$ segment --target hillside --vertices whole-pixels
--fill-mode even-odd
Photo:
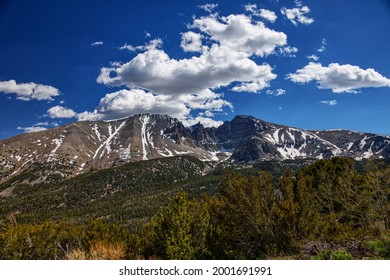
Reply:
[[[104,217],[110,220],[126,220],[131,223],[148,218],[155,214],[158,208],[164,204],[169,196],[181,189],[187,184],[197,178],[201,178],[206,165],[194,157],[184,156],[175,157],[130,163],[117,167],[95,171],[66,180],[49,183],[42,183],[31,185],[26,183],[18,184],[14,182],[9,182],[0,186],[0,216],[5,216],[10,213],[15,213],[19,222],[37,222],[63,220],[78,222],[84,222],[92,218],[100,218]]]
[[[0,183],[9,180],[28,171],[30,183],[50,182],[76,176],[87,172],[121,165],[130,162],[184,155],[193,156],[204,162],[256,162],[273,160],[300,159],[309,160],[345,156],[356,160],[390,158],[390,137],[381,135],[343,130],[312,131],[271,123],[248,116],[237,116],[231,121],[227,121],[217,128],[206,128],[200,124],[187,128],[178,120],[165,115],[140,114],[119,120],[78,122],[49,130],[21,135],[0,141]]]

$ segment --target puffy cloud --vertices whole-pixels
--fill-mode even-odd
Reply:
[[[269,66],[269,69],[264,69],[264,74],[265,72],[268,77],[267,79],[262,79],[256,82],[244,82],[232,88],[232,91],[241,92],[249,92],[256,93],[265,88],[269,86],[269,85],[268,81],[273,79],[277,76],[270,71],[272,70]]]
[[[258,11],[257,9],[257,5],[255,4],[248,4],[244,6],[245,10],[251,13],[252,14],[257,15]]]
[[[133,46],[126,43],[122,46],[120,47],[118,47],[118,49],[123,50],[127,50],[133,52],[137,51],[136,50],[136,47]]]
[[[286,34],[267,28],[263,22],[253,20],[250,16],[242,15],[231,15],[224,17],[215,14],[193,19],[193,23],[187,26],[190,30],[181,34],[181,46],[184,51],[198,52],[198,55],[183,59],[176,59],[169,56],[161,47],[162,43],[160,39],[150,42],[144,46],[135,47],[130,45],[126,45],[120,48],[141,52],[135,55],[130,61],[123,63],[113,62],[110,66],[102,68],[96,82],[111,86],[125,86],[129,89],[107,94],[101,101],[94,111],[77,114],[78,120],[117,118],[143,112],[168,114],[178,118],[188,124],[199,121],[206,125],[216,122],[209,119],[217,112],[223,111],[224,108],[232,108],[232,104],[223,99],[223,95],[215,93],[215,89],[232,86],[231,91],[237,91],[258,92],[269,86],[276,77],[271,66],[265,63],[261,64],[256,63],[253,57],[264,57],[275,53],[277,49],[284,46],[288,43]],[[197,111],[197,116],[192,116],[193,109]]]
[[[217,127],[223,124],[223,122],[221,121],[217,121],[210,118],[201,116],[197,116],[196,118],[189,118],[182,120],[183,124],[188,127],[199,123],[203,124],[204,127]]]
[[[276,47],[286,45],[287,41],[287,35],[282,32],[278,32],[268,28],[267,28],[262,21],[252,22],[250,17],[243,15],[230,15],[226,17],[217,18],[213,16],[199,18],[194,20],[193,27],[198,29],[208,35],[213,40],[217,42],[222,46],[227,47],[233,51],[238,52],[243,52],[246,57],[254,55],[262,57],[272,54]]]
[[[25,133],[36,132],[47,130],[47,128],[40,126],[32,126],[30,127],[17,127],[18,130],[23,130]]]
[[[245,10],[251,13],[252,15],[260,17],[272,23],[276,22],[277,16],[275,13],[275,12],[265,9],[257,9],[257,5],[255,4],[249,4],[245,6]]]
[[[152,50],[157,49],[161,47],[162,47],[163,43],[162,39],[158,38],[148,41],[150,42],[144,45],[145,46],[140,46],[139,49],[142,50]]]
[[[261,17],[266,20],[271,22],[272,23],[276,21],[277,17],[277,14],[276,16],[275,12],[268,10],[264,9],[260,9],[260,15],[259,13],[260,17]]]
[[[289,46],[283,46],[278,49],[280,55],[288,57],[296,57],[296,53],[298,52],[298,48]]]
[[[281,13],[296,26],[300,23],[306,25],[312,24],[315,21],[313,20],[314,19],[304,16],[310,12],[310,10],[308,6],[304,6],[302,7],[298,6],[295,8],[290,9],[284,8],[281,9]]]
[[[49,122],[45,121],[46,122],[39,122],[34,125],[35,126],[49,126],[50,125]]]
[[[334,106],[337,105],[337,101],[335,100],[322,100],[324,101],[320,101],[320,103],[325,104],[330,106]]]
[[[103,119],[104,115],[97,113],[97,112],[95,109],[93,112],[89,112],[87,111],[80,113],[77,114],[77,117],[78,121],[94,121]]]
[[[203,114],[203,112],[199,113],[199,116],[214,117],[215,116],[214,112],[209,111],[205,111]]]
[[[222,99],[220,95],[214,92],[209,89],[201,90],[198,94],[187,94],[178,96],[177,100],[184,104],[192,109],[215,110],[219,111],[224,107],[228,107],[232,109],[233,108],[232,104],[227,101]]]
[[[272,73],[272,69],[268,64],[258,65],[252,60],[246,57],[234,52],[227,48],[214,45],[205,53],[198,57],[193,57],[189,59],[178,60],[172,59],[162,50],[152,50],[137,55],[133,60],[118,67],[102,68],[97,81],[107,85],[125,85],[129,87],[137,87],[147,89],[157,93],[169,95],[172,94],[196,93],[207,88],[216,88],[228,85],[235,81],[240,82],[244,85],[249,84],[256,85],[255,89],[250,91],[258,91],[269,85],[268,82],[276,78],[276,75]],[[116,76],[111,76],[114,72]]]
[[[101,41],[98,41],[91,43],[91,46],[103,45],[104,43]]]
[[[124,117],[135,114],[142,113],[167,114],[181,120],[185,123],[190,123],[195,120],[190,115],[191,109],[197,109],[208,110],[206,112],[221,111],[223,107],[228,107],[232,108],[231,104],[225,100],[221,99],[220,95],[215,93],[210,90],[205,90],[196,95],[186,94],[174,96],[162,95],[156,95],[141,89],[132,89],[128,90],[122,90],[108,94],[101,99],[99,104],[93,112],[83,112],[76,115],[79,121],[88,120],[115,119]],[[208,125],[213,122],[206,118],[200,118],[203,124]]]
[[[200,34],[190,31],[189,31],[182,34],[181,46],[184,51],[187,52],[200,52],[202,49],[202,37]]]
[[[162,39],[158,38],[156,39],[150,40],[149,42],[143,45],[139,46],[134,46],[126,44],[122,45],[124,46],[119,47],[120,50],[127,50],[133,52],[137,51],[141,51],[154,50],[160,48],[163,44],[163,43]]]
[[[29,132],[36,132],[43,131],[49,129],[46,127],[56,127],[60,125],[56,122],[50,122],[46,121],[44,122],[39,122],[29,127],[17,127],[18,130],[23,130],[23,131],[28,133]]]
[[[198,6],[201,10],[202,9],[207,12],[211,13],[214,9],[218,7],[218,4],[206,4]]]
[[[275,90],[267,90],[266,94],[267,93],[269,95],[280,96],[286,94],[286,91],[282,89],[277,89]]]
[[[121,90],[117,92],[111,93],[102,98],[97,109],[98,113],[109,119],[123,117],[139,113],[156,113],[167,114],[175,117],[182,118],[186,116],[189,112],[189,111],[184,104],[179,104],[173,99],[168,96],[158,95],[154,95],[150,92],[146,92],[140,89],[134,89],[130,90]]]
[[[321,47],[317,50],[317,52],[321,52],[320,53],[325,51],[326,49],[327,44],[328,44],[326,39],[324,38],[323,38],[321,43]]]
[[[229,85],[235,81],[241,84],[232,90],[243,91],[246,87],[250,91],[255,92],[267,87],[270,81],[277,77],[272,73],[272,69],[268,64],[258,65],[250,57],[254,55],[265,56],[273,53],[276,47],[285,45],[287,36],[283,33],[266,28],[262,22],[251,23],[251,19],[243,15],[232,15],[219,19],[212,16],[195,19],[192,27],[198,29],[211,40],[215,42],[210,47],[204,46],[200,55],[187,59],[176,60],[169,57],[164,50],[151,49],[139,54],[127,63],[103,67],[97,81],[110,86],[119,86],[123,85],[133,88],[143,88],[159,94],[169,95],[173,94],[196,93],[208,88],[217,88]]]
[[[7,81],[0,81],[0,92],[7,94],[17,94],[17,99],[26,101],[33,100],[45,100],[52,101],[54,97],[59,95],[60,93],[58,89],[48,85],[37,84],[32,82],[28,83],[18,83],[14,80]]]
[[[48,116],[51,118],[72,118],[76,116],[76,112],[71,109],[66,108],[62,106],[58,106],[58,105],[51,108],[47,111]]]
[[[319,60],[319,57],[318,56],[313,54],[313,55],[308,56],[306,57],[310,60],[317,61]]]
[[[334,93],[351,92],[356,93],[360,88],[375,87],[390,87],[390,80],[377,72],[373,69],[361,69],[360,67],[347,64],[345,65],[340,65],[337,63],[333,63],[328,66],[323,66],[319,63],[310,62],[308,65],[303,68],[298,70],[293,74],[288,74],[287,78],[295,83],[307,83],[311,81],[317,81],[319,89],[331,89]]]

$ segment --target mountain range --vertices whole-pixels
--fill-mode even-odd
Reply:
[[[205,162],[251,162],[271,160],[302,159],[319,159],[343,156],[360,160],[364,158],[377,159],[390,157],[390,136],[344,130],[308,130],[271,123],[250,116],[240,115],[216,128],[206,128],[200,123],[187,128],[178,119],[165,115],[139,114],[122,119],[107,121],[81,121],[43,131],[24,134],[0,141],[0,182],[4,182],[26,171],[35,174],[34,181],[47,181],[54,177],[65,178],[85,173],[89,171],[113,167],[129,162],[139,161],[183,155],[193,156]]]

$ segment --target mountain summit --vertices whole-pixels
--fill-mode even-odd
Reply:
[[[108,121],[82,121],[44,131],[24,134],[0,141],[0,181],[6,180],[27,170],[32,170],[38,180],[44,181],[53,176],[67,177],[84,173],[93,169],[107,168],[128,162],[183,155],[195,156],[203,161],[249,161],[296,159],[319,159],[337,156],[345,156],[357,159],[370,158],[390,158],[390,137],[371,133],[363,133],[346,130],[332,130],[312,131],[270,123],[250,116],[242,115],[237,116],[231,121],[227,121],[217,128],[206,128],[201,124],[186,128],[179,120],[166,115],[138,114],[124,119]]]

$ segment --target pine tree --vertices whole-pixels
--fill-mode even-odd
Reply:
[[[280,179],[278,183],[279,198],[277,205],[277,209],[275,212],[275,218],[278,223],[279,245],[283,250],[292,250],[293,242],[299,238],[298,227],[298,215],[300,210],[298,205],[296,201],[295,186],[293,175],[291,169],[287,169],[284,174]]]
[[[166,259],[190,259],[201,258],[207,251],[207,241],[209,230],[209,212],[207,206],[188,198],[188,194],[181,192],[171,198],[167,206],[159,211],[156,217],[152,220],[151,225],[148,229],[153,232],[148,236],[147,255],[154,255]]]
[[[245,176],[237,174],[228,174],[223,182],[221,189],[223,203],[220,206],[220,219],[218,223],[220,239],[224,241],[223,248],[224,248],[225,258],[236,259],[245,259],[262,258],[270,252],[274,252],[276,244],[275,225],[272,216],[274,210],[275,198],[275,192],[272,186],[272,176],[266,172],[262,172],[259,176]]]

